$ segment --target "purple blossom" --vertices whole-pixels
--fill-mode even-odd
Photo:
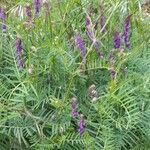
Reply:
[[[104,33],[105,31],[105,18],[103,14],[102,14],[100,18],[100,22],[101,32]]]
[[[49,2],[47,1],[44,2],[45,12],[45,21],[49,20],[48,19],[49,13],[50,13],[50,9]]]
[[[28,5],[26,7],[26,12],[28,19],[29,22],[32,21],[32,16],[31,7],[32,6]]]
[[[115,32],[113,36],[113,40],[114,46],[115,49],[119,49],[121,44],[121,40],[120,33],[119,32]]]
[[[24,68],[24,63],[22,57],[22,42],[20,38],[17,38],[16,41],[16,60],[18,68],[20,69]]]
[[[85,130],[85,123],[83,114],[80,115],[80,120],[78,126],[78,131],[80,134],[80,136],[82,136]]]
[[[16,41],[16,51],[19,55],[22,51],[22,42],[20,38],[17,38]]]
[[[111,76],[113,80],[115,79],[116,75],[116,71],[112,68],[111,67],[110,72]]]
[[[96,39],[94,34],[92,30],[92,24],[91,20],[89,16],[87,16],[86,19],[86,31],[87,35],[93,44],[94,47],[97,54],[99,58],[103,58],[103,55],[100,51],[100,44]]]
[[[5,30],[6,30],[6,15],[3,9],[0,7],[0,19],[1,19],[3,24],[2,25],[2,29]]]
[[[5,20],[6,18],[6,16],[4,11],[0,6],[0,19]]]
[[[40,7],[40,0],[34,0],[34,6],[35,12],[35,16],[38,16],[39,15]]]
[[[91,20],[89,16],[87,16],[86,19],[86,33],[90,40],[93,42],[93,41],[95,38],[94,34],[92,30],[92,24]]]
[[[71,102],[72,112],[72,116],[74,117],[78,116],[77,107],[77,99],[74,97],[73,97]]]
[[[97,54],[99,57],[99,58],[103,59],[103,57],[104,57],[102,52],[100,52],[100,44],[96,39],[94,42],[93,40],[93,45]]]
[[[76,42],[78,46],[79,50],[80,49],[82,61],[85,61],[86,50],[85,45],[83,39],[78,35],[80,34],[76,33]]]
[[[16,58],[18,68],[21,69],[25,68],[24,67],[24,63],[22,58],[21,55],[18,55]]]
[[[125,19],[124,30],[124,39],[126,48],[129,48],[130,47],[129,38],[130,24],[130,19],[132,15],[131,15],[127,16],[127,18]]]

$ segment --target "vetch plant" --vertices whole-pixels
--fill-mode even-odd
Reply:
[[[9,3],[3,0],[6,5],[1,7],[0,14],[0,25],[7,25],[7,32],[0,31],[0,134],[0,150],[100,150],[148,150],[150,147],[150,93],[149,77],[150,71],[150,60],[148,32],[148,22],[141,18],[141,13],[137,6],[141,5],[139,0],[126,2],[117,0],[113,1],[107,0],[103,1],[103,7],[99,10],[100,1],[60,0],[29,0],[27,6],[25,1],[12,1]],[[12,10],[17,8],[18,16],[13,16]],[[127,13],[132,13],[132,29],[131,26],[131,16],[124,17]],[[98,21],[98,27],[93,28]],[[130,49],[132,44],[132,50],[128,51],[128,46]],[[25,11],[26,17],[23,16]],[[89,6],[91,11],[89,13]]]
[[[4,9],[3,10],[0,6],[0,20],[2,20],[2,27],[3,31],[6,31],[6,15]]]
[[[83,136],[85,129],[85,124],[84,115],[82,114],[80,114],[80,120],[78,126],[78,131],[81,137]]]
[[[41,6],[40,0],[34,0],[34,4],[35,14],[36,17],[39,16],[40,8],[40,4]]]
[[[22,57],[22,50],[23,52],[22,46],[22,42],[20,38],[17,38],[16,41],[16,60],[18,68],[21,69],[25,67],[24,64]]]
[[[77,105],[77,100],[74,96],[71,100],[71,104],[72,114],[73,117],[77,117],[78,116]]]
[[[131,16],[133,15],[131,15],[127,16],[127,18],[125,19],[124,28],[124,33],[123,37],[124,35],[124,40],[126,48],[130,48],[130,43],[129,39],[130,31],[130,24]]]
[[[113,36],[113,40],[114,46],[115,49],[119,49],[121,45],[121,40],[120,33],[116,31]]]

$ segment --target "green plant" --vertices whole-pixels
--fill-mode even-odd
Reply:
[[[104,54],[104,58],[100,60],[95,51],[93,45],[86,35],[85,26],[85,21],[86,13],[92,12],[91,19],[94,25],[99,20],[100,16],[99,1],[89,2],[85,0],[62,0],[52,1],[49,18],[45,22],[45,12],[44,5],[42,5],[39,17],[33,17],[33,23],[30,27],[25,25],[27,18],[25,15],[23,18],[13,17],[11,13],[7,13],[7,32],[1,31],[0,42],[0,150],[12,149],[21,150],[52,150],[56,149],[65,150],[94,150],[149,150],[150,146],[149,142],[150,138],[150,90],[149,79],[150,69],[149,36],[147,32],[149,25],[141,20],[142,15],[139,8],[140,1],[136,0],[132,1],[127,0],[123,1],[119,0],[107,0],[103,2],[104,12],[106,19],[105,25],[106,29],[104,34],[102,34],[98,25],[95,36],[101,43],[101,50]],[[114,80],[110,77],[109,58],[109,54],[113,47],[113,42],[112,37],[115,29],[122,31],[125,18],[129,14],[133,14],[131,23],[131,35],[130,39],[131,45],[131,49],[126,49],[123,44],[124,52],[122,56],[118,51],[115,56],[116,62],[115,67],[117,75]],[[82,137],[78,132],[77,128],[80,117],[73,118],[71,114],[71,97],[77,97],[78,112],[84,114],[85,124],[85,131]],[[85,42],[87,52],[86,57],[85,70],[82,71],[80,53],[78,47],[73,45],[76,31],[81,35]],[[22,57],[26,67],[22,69],[18,69],[16,58],[16,46],[15,48],[16,37],[21,37],[23,49]],[[98,96],[96,102],[92,102],[88,94],[88,89],[94,83]],[[23,1],[23,7],[27,4]],[[32,16],[34,12],[32,8]]]

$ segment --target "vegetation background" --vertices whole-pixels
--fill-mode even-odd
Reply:
[[[0,3],[5,10],[7,17],[6,22],[7,28],[6,32],[0,31],[0,130],[0,150],[97,150],[150,150],[150,47],[150,23],[149,18],[145,16],[142,10],[142,2],[139,0],[107,0],[103,1],[97,0],[51,0],[48,20],[45,20],[45,9],[44,4],[41,4],[39,17],[34,17],[34,8],[32,0],[1,0]],[[110,77],[109,58],[110,52],[114,49],[113,40],[113,34],[115,30],[123,34],[125,18],[132,13],[130,35],[131,48],[127,49],[122,41],[123,56],[119,51],[115,56],[115,64],[116,76],[114,80]],[[88,13],[90,15],[93,25],[97,25],[95,33],[97,39],[101,44],[101,50],[105,56],[101,60],[95,52],[93,45],[86,34],[85,20]],[[76,31],[83,38],[86,46],[86,63],[84,72],[81,75],[81,64],[80,50],[74,42]],[[72,117],[71,112],[72,97],[77,97],[77,108],[79,113],[84,115],[85,125],[85,131],[81,137],[77,129],[80,121],[80,116]],[[22,39],[23,52],[22,56],[25,64],[25,68],[20,70],[17,65],[16,58],[16,49],[15,44],[17,36]],[[32,6],[33,24],[27,27],[25,23],[27,19],[25,7],[28,2]],[[87,92],[89,87],[94,84],[98,95],[96,102],[92,102]],[[100,6],[102,6],[105,19],[105,33],[101,32],[99,21],[102,12]]]

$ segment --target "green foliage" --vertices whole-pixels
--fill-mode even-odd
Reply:
[[[87,12],[92,11],[91,20],[95,24],[100,16],[100,2],[97,0],[90,2],[83,0],[51,0],[51,6],[50,15],[46,23],[44,5],[42,5],[39,18],[34,17],[34,28],[26,28],[23,23],[27,20],[26,15],[20,18],[12,14],[11,10],[20,5],[23,10],[26,3],[32,1],[15,1],[16,5],[9,4],[7,18],[7,29],[6,33],[1,31],[0,35],[0,150],[70,150],[150,150],[150,88],[149,81],[150,67],[149,36],[147,31],[149,24],[140,18],[143,17],[139,6],[140,2],[137,0],[132,1],[126,0],[107,0],[103,2],[106,21],[106,31],[103,35],[98,27],[96,31],[96,37],[101,43],[101,49],[104,54],[104,59],[100,60],[95,52],[94,48],[87,36],[85,30],[85,17]],[[123,56],[116,55],[116,66],[117,76],[115,80],[111,80],[108,62],[109,53],[113,48],[112,37],[114,30],[118,30],[123,33],[124,18],[129,14],[133,14],[132,19],[131,34],[130,41],[132,46],[130,50],[124,49],[125,55]],[[87,52],[86,59],[85,73],[81,75],[81,60],[79,51],[72,41],[75,36],[76,29],[85,40]],[[77,131],[77,125],[79,121],[79,117],[75,118],[71,117],[71,99],[73,96],[77,97],[78,109],[79,113],[84,114],[86,127],[82,138]],[[25,63],[25,68],[21,70],[17,68],[15,41],[17,36],[21,36],[23,48],[23,59]],[[92,103],[87,92],[90,85],[95,84],[99,96],[96,102]],[[32,68],[32,74],[28,71]]]

